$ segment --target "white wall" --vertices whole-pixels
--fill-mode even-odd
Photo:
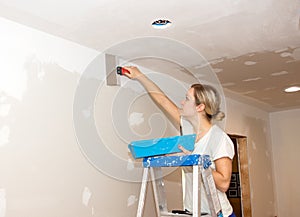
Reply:
[[[79,45],[18,24],[4,19],[0,19],[0,117],[0,217],[15,216],[99,216],[113,217],[118,216],[135,216],[140,187],[141,173],[140,163],[136,164],[128,152],[127,145],[131,140],[168,136],[177,133],[136,81],[123,80],[122,86],[106,86],[105,81],[106,75],[103,55],[95,51]],[[149,189],[145,209],[145,217],[153,217],[154,212],[151,188]],[[173,85],[163,87],[166,92],[171,91],[184,97],[185,91],[183,85],[172,90]],[[176,81],[167,77],[150,75],[161,83]]]
[[[85,81],[91,84],[102,82],[92,77],[99,74],[99,78],[105,78],[103,60],[98,58],[92,69],[91,65],[100,54],[95,51],[56,37],[31,29],[4,19],[0,19],[0,123],[0,217],[6,217],[29,216],[33,217],[74,216],[104,216],[108,217],[123,216],[135,216],[140,184],[124,181],[105,173],[88,161],[90,157],[83,154],[83,146],[75,129],[74,118],[74,113],[84,102],[79,101],[79,105],[73,105],[76,98],[76,92]],[[118,159],[124,158],[128,171],[135,167],[128,156],[127,146],[126,142],[114,143],[115,137],[111,136],[106,144],[114,144],[111,149],[123,150],[121,157],[117,151]],[[104,91],[100,91],[96,101],[103,110],[111,101],[110,97],[119,87],[106,87]],[[80,110],[82,116],[87,118],[94,115],[90,107]],[[150,199],[147,204],[145,214],[151,217],[153,212]],[[99,130],[99,134],[111,135],[107,125]],[[112,168],[120,168],[112,162],[104,161],[101,165],[107,165]],[[96,74],[89,74],[83,78],[88,67]],[[88,90],[82,99],[90,97]],[[101,114],[102,121],[105,115],[109,118],[109,114]],[[106,92],[106,96],[100,96]],[[89,133],[90,128],[85,130]]]
[[[300,110],[299,109],[295,110],[291,110],[280,112],[275,112],[270,114],[270,118],[272,134],[273,154],[273,158],[274,168],[276,168],[274,172],[276,187],[277,200],[278,206],[278,216],[299,216],[300,192],[299,184],[300,182],[299,165],[300,143],[300,135],[299,131],[300,121]]]

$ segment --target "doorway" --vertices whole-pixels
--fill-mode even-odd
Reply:
[[[229,200],[237,217],[252,217],[251,206],[250,184],[249,179],[248,155],[247,150],[247,137],[243,136],[235,135],[229,135],[234,144],[235,154],[233,161],[231,182],[228,190],[226,193]]]

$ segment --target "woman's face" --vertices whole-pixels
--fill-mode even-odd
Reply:
[[[181,116],[185,117],[189,117],[194,116],[197,114],[195,101],[194,94],[194,89],[192,88],[190,88],[186,94],[186,96],[185,100],[182,100],[181,103],[182,106],[181,111]]]

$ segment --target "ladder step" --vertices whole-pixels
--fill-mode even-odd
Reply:
[[[161,214],[161,217],[177,216],[180,217],[192,217],[192,215],[184,214],[177,214],[169,212],[167,213],[163,212],[159,213]],[[212,217],[210,215],[206,214],[201,214],[201,216],[206,217]]]
[[[145,157],[143,160],[143,167],[172,167],[185,166],[202,165],[205,169],[209,167],[211,163],[209,156],[207,155],[192,154],[192,155],[172,156],[163,156],[149,157]]]
[[[193,217],[191,215],[185,214],[177,214],[169,212],[167,213],[161,212],[160,215],[161,213],[161,217],[175,216],[182,217]]]
[[[223,216],[220,204],[218,197],[212,197],[217,194],[211,168],[208,167],[211,165],[210,157],[207,155],[203,155],[191,154],[193,155],[177,156],[165,156],[145,157],[143,160],[143,164],[144,170],[137,213],[137,217],[142,217],[145,200],[146,189],[148,180],[148,173],[150,172],[155,201],[156,211],[158,217],[168,217],[172,216],[183,217],[200,217],[200,208],[199,197],[201,193],[199,186],[201,177],[204,183],[204,187],[206,190],[211,211],[211,215],[201,213],[201,216],[206,217],[219,217]],[[181,212],[175,213],[169,212],[167,208],[167,204],[163,180],[163,176],[162,167],[175,167],[178,166],[193,166],[193,216],[186,213],[178,214]]]

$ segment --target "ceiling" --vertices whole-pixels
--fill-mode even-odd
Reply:
[[[45,0],[41,1],[35,0],[0,0],[0,16],[65,39],[73,41],[87,47],[102,51],[120,42],[146,36],[153,36],[172,39],[185,44],[196,50],[208,61],[220,80],[226,94],[243,100],[250,101],[266,111],[275,111],[300,108],[300,91],[293,93],[285,93],[282,89],[294,85],[300,86],[300,0],[287,0],[283,1],[275,0],[209,0],[204,1],[194,0],[185,1],[179,0],[154,0],[150,1],[140,0]],[[173,23],[169,29],[161,30],[151,28],[151,24],[154,20],[168,18]],[[151,46],[146,43],[138,49],[150,50]],[[170,50],[170,56],[174,55]]]

